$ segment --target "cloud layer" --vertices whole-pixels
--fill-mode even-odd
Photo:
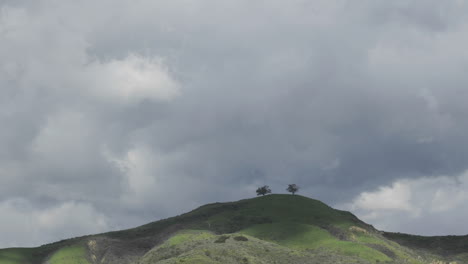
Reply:
[[[468,28],[468,2],[461,0],[435,1],[349,1],[345,0],[241,1],[198,0],[194,1],[106,0],[102,1],[0,0],[0,215],[12,216],[0,220],[8,235],[0,237],[0,246],[32,246],[71,236],[133,226],[186,211],[207,202],[224,201],[254,196],[257,185],[269,184],[275,192],[282,192],[288,183],[298,183],[302,193],[335,205],[346,205],[373,224],[394,230],[425,234],[437,233],[433,223],[442,218],[468,219],[458,203],[446,209],[445,195],[453,190],[450,181],[458,179],[457,196],[464,200],[463,176],[468,167],[467,108]],[[453,234],[468,233],[461,221],[436,230]],[[423,188],[424,183],[436,188],[441,200],[434,204],[414,202],[436,198]],[[27,233],[16,234],[30,224],[25,219],[44,219]],[[69,214],[80,214],[80,222],[69,220]],[[407,225],[420,220],[426,215],[424,223]],[[392,224],[385,216],[392,215]]]
[[[398,232],[402,232],[425,235],[443,235],[456,233],[463,234],[468,233],[468,229],[459,223],[465,221],[468,201],[468,172],[465,172],[456,177],[446,176],[442,176],[436,177],[398,180],[387,186],[380,187],[375,190],[363,192],[354,199],[351,203],[343,204],[340,207],[354,212],[364,220],[371,223],[376,223],[376,227],[382,230]]]

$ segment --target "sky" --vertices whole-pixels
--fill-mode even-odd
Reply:
[[[352,212],[378,229],[426,235],[468,234],[468,79],[468,1],[461,0],[166,0],[0,0],[0,247],[34,246],[76,236],[132,227],[185,212],[207,203],[229,201],[253,197],[258,186],[269,185],[274,193],[286,193],[287,184],[296,183],[301,187],[299,194],[322,200],[331,206]]]

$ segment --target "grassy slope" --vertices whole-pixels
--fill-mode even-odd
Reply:
[[[302,250],[312,249],[313,250],[318,250],[325,249],[329,252],[333,252],[338,255],[355,256],[372,262],[375,261],[383,262],[393,260],[383,253],[362,243],[358,243],[350,241],[342,241],[331,235],[328,231],[316,226],[290,223],[274,223],[272,224],[256,225],[241,232],[264,240],[278,243],[280,245],[290,248]]]
[[[69,246],[65,246],[56,250],[48,256],[44,256],[39,254],[43,250],[40,248],[20,248],[0,249],[0,264],[20,264],[39,263],[44,259],[48,259],[50,264],[60,264],[64,263],[69,264],[91,264],[87,259],[87,248],[80,243],[75,245]]]
[[[228,203],[219,203],[206,205],[183,215],[151,223],[137,228],[63,241],[33,249],[12,249],[0,250],[0,264],[36,264],[48,259],[51,264],[89,264],[88,259],[96,258],[96,262],[117,264],[122,263],[130,263],[140,256],[144,255],[141,263],[206,263],[276,263],[327,263],[326,259],[335,261],[329,263],[430,263],[429,259],[439,258],[426,252],[421,258],[421,251],[414,251],[389,240],[371,226],[366,224],[348,212],[336,210],[319,201],[296,195],[268,195],[268,196]],[[96,256],[91,256],[86,244],[91,240],[95,241]],[[214,243],[222,234],[231,234],[225,243]],[[236,241],[233,237],[243,235],[249,241]],[[121,257],[133,254],[130,258]],[[405,245],[412,247],[412,242]],[[106,249],[101,253],[99,248]],[[165,259],[158,259],[162,255]]]
[[[404,246],[410,247],[417,251],[421,252],[421,254],[428,252],[439,255],[444,256],[448,256],[452,259],[461,263],[468,263],[468,236],[433,236],[429,237],[397,233],[384,232],[383,234],[386,238],[396,242]]]
[[[241,201],[236,203],[226,204],[232,208],[227,208],[221,212],[212,216],[205,220],[200,228],[208,229],[220,233],[235,232],[251,225],[276,222],[286,222],[312,224],[319,226],[340,226],[345,228],[356,225],[365,228],[371,228],[370,226],[361,221],[349,212],[336,210],[319,201],[296,195],[270,195]],[[208,209],[219,205],[215,204],[199,208],[201,209]]]
[[[262,264],[281,263],[325,264],[326,263],[359,263],[359,259],[350,257],[337,257],[325,252],[317,253],[306,251],[292,249],[262,240],[246,235],[235,234],[225,235],[216,235],[203,231],[191,231],[188,236],[186,231],[173,237],[180,243],[174,243],[170,240],[162,245],[152,250],[143,257],[139,264],[163,264],[190,263],[194,264],[201,263],[215,264],[254,263]],[[183,236],[183,239],[179,239],[178,236]]]
[[[33,249],[16,248],[13,248],[9,249],[0,249],[0,264],[9,264],[26,263],[30,262],[32,258],[32,253]]]
[[[82,245],[76,245],[72,246],[69,246],[62,248],[56,252],[51,256],[49,260],[50,264],[60,264],[64,263],[71,264],[89,264],[91,263],[87,260],[87,256],[86,247]]]

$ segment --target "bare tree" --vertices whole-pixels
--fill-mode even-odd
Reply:
[[[287,189],[286,189],[287,191],[292,193],[294,195],[297,191],[298,193],[299,188],[300,187],[295,184],[289,184]]]
[[[270,190],[269,186],[265,185],[265,186],[260,187],[256,190],[257,196],[261,195],[263,196],[267,194],[271,193],[271,188]]]

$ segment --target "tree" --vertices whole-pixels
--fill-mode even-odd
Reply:
[[[298,193],[299,188],[300,187],[295,184],[289,184],[287,189],[286,189],[287,191],[292,193],[294,195],[297,191]]]
[[[266,193],[267,194],[271,193],[271,188],[270,190],[269,186],[265,185],[265,186],[260,187],[256,190],[257,196],[262,195],[263,197]]]

